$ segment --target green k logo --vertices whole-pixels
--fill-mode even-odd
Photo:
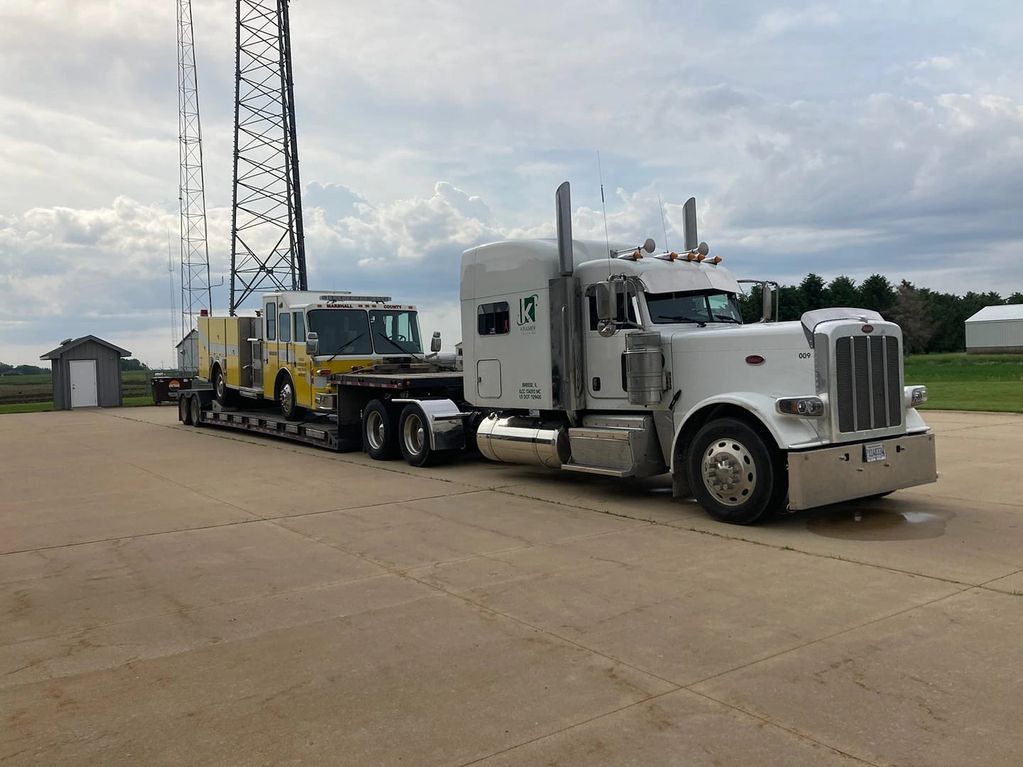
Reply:
[[[536,319],[536,307],[538,295],[535,294],[519,299],[519,315],[517,324],[520,326],[535,323]]]

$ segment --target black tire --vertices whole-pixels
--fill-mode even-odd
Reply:
[[[199,397],[191,397],[189,409],[190,413],[190,424],[197,427],[202,425],[202,418],[201,405]]]
[[[395,458],[398,454],[398,419],[394,408],[379,400],[374,399],[367,404],[362,413],[362,437],[364,451],[372,458],[376,460],[389,460]]]
[[[181,397],[178,401],[178,413],[179,421],[184,425],[191,425],[192,421],[192,416],[189,404],[190,397]]]
[[[237,392],[227,386],[225,376],[218,364],[214,369],[213,378],[213,386],[215,395],[218,402],[223,406],[228,407],[234,407],[237,403]]]
[[[284,418],[290,421],[295,421],[300,420],[304,417],[305,409],[297,405],[297,397],[294,383],[289,375],[285,374],[278,381],[276,393],[276,398],[280,411]]]
[[[433,450],[430,445],[428,429],[426,422],[426,417],[421,408],[414,403],[410,403],[405,406],[401,413],[398,426],[398,441],[402,455],[407,463],[412,466],[421,467],[432,464],[444,457],[445,453]]]
[[[726,523],[745,525],[760,521],[783,504],[787,491],[783,457],[749,424],[733,418],[722,418],[708,422],[697,433],[690,447],[687,463],[688,480],[695,498],[713,518]]]

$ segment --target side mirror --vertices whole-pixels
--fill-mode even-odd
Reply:
[[[777,294],[778,288],[776,284],[767,282],[762,285],[761,291],[762,295],[762,322],[772,322],[776,316],[777,300]]]
[[[442,342],[441,335],[439,331],[435,331],[432,336],[430,348],[432,353],[440,353],[442,346]]]
[[[615,285],[610,282],[599,282],[594,285],[595,292],[597,316],[600,321],[614,321],[616,313],[616,296]]]
[[[314,331],[309,331],[306,335],[306,353],[310,356],[316,356],[318,353],[318,334]]]

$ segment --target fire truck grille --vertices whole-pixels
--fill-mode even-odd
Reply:
[[[888,428],[901,424],[902,388],[900,378],[900,352],[897,338],[890,336],[846,336],[838,339],[836,345],[836,367],[837,401],[839,431],[843,433]]]

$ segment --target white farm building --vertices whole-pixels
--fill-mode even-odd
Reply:
[[[965,321],[966,349],[967,353],[1005,353],[1012,352],[1023,353],[1023,304],[986,306]]]

